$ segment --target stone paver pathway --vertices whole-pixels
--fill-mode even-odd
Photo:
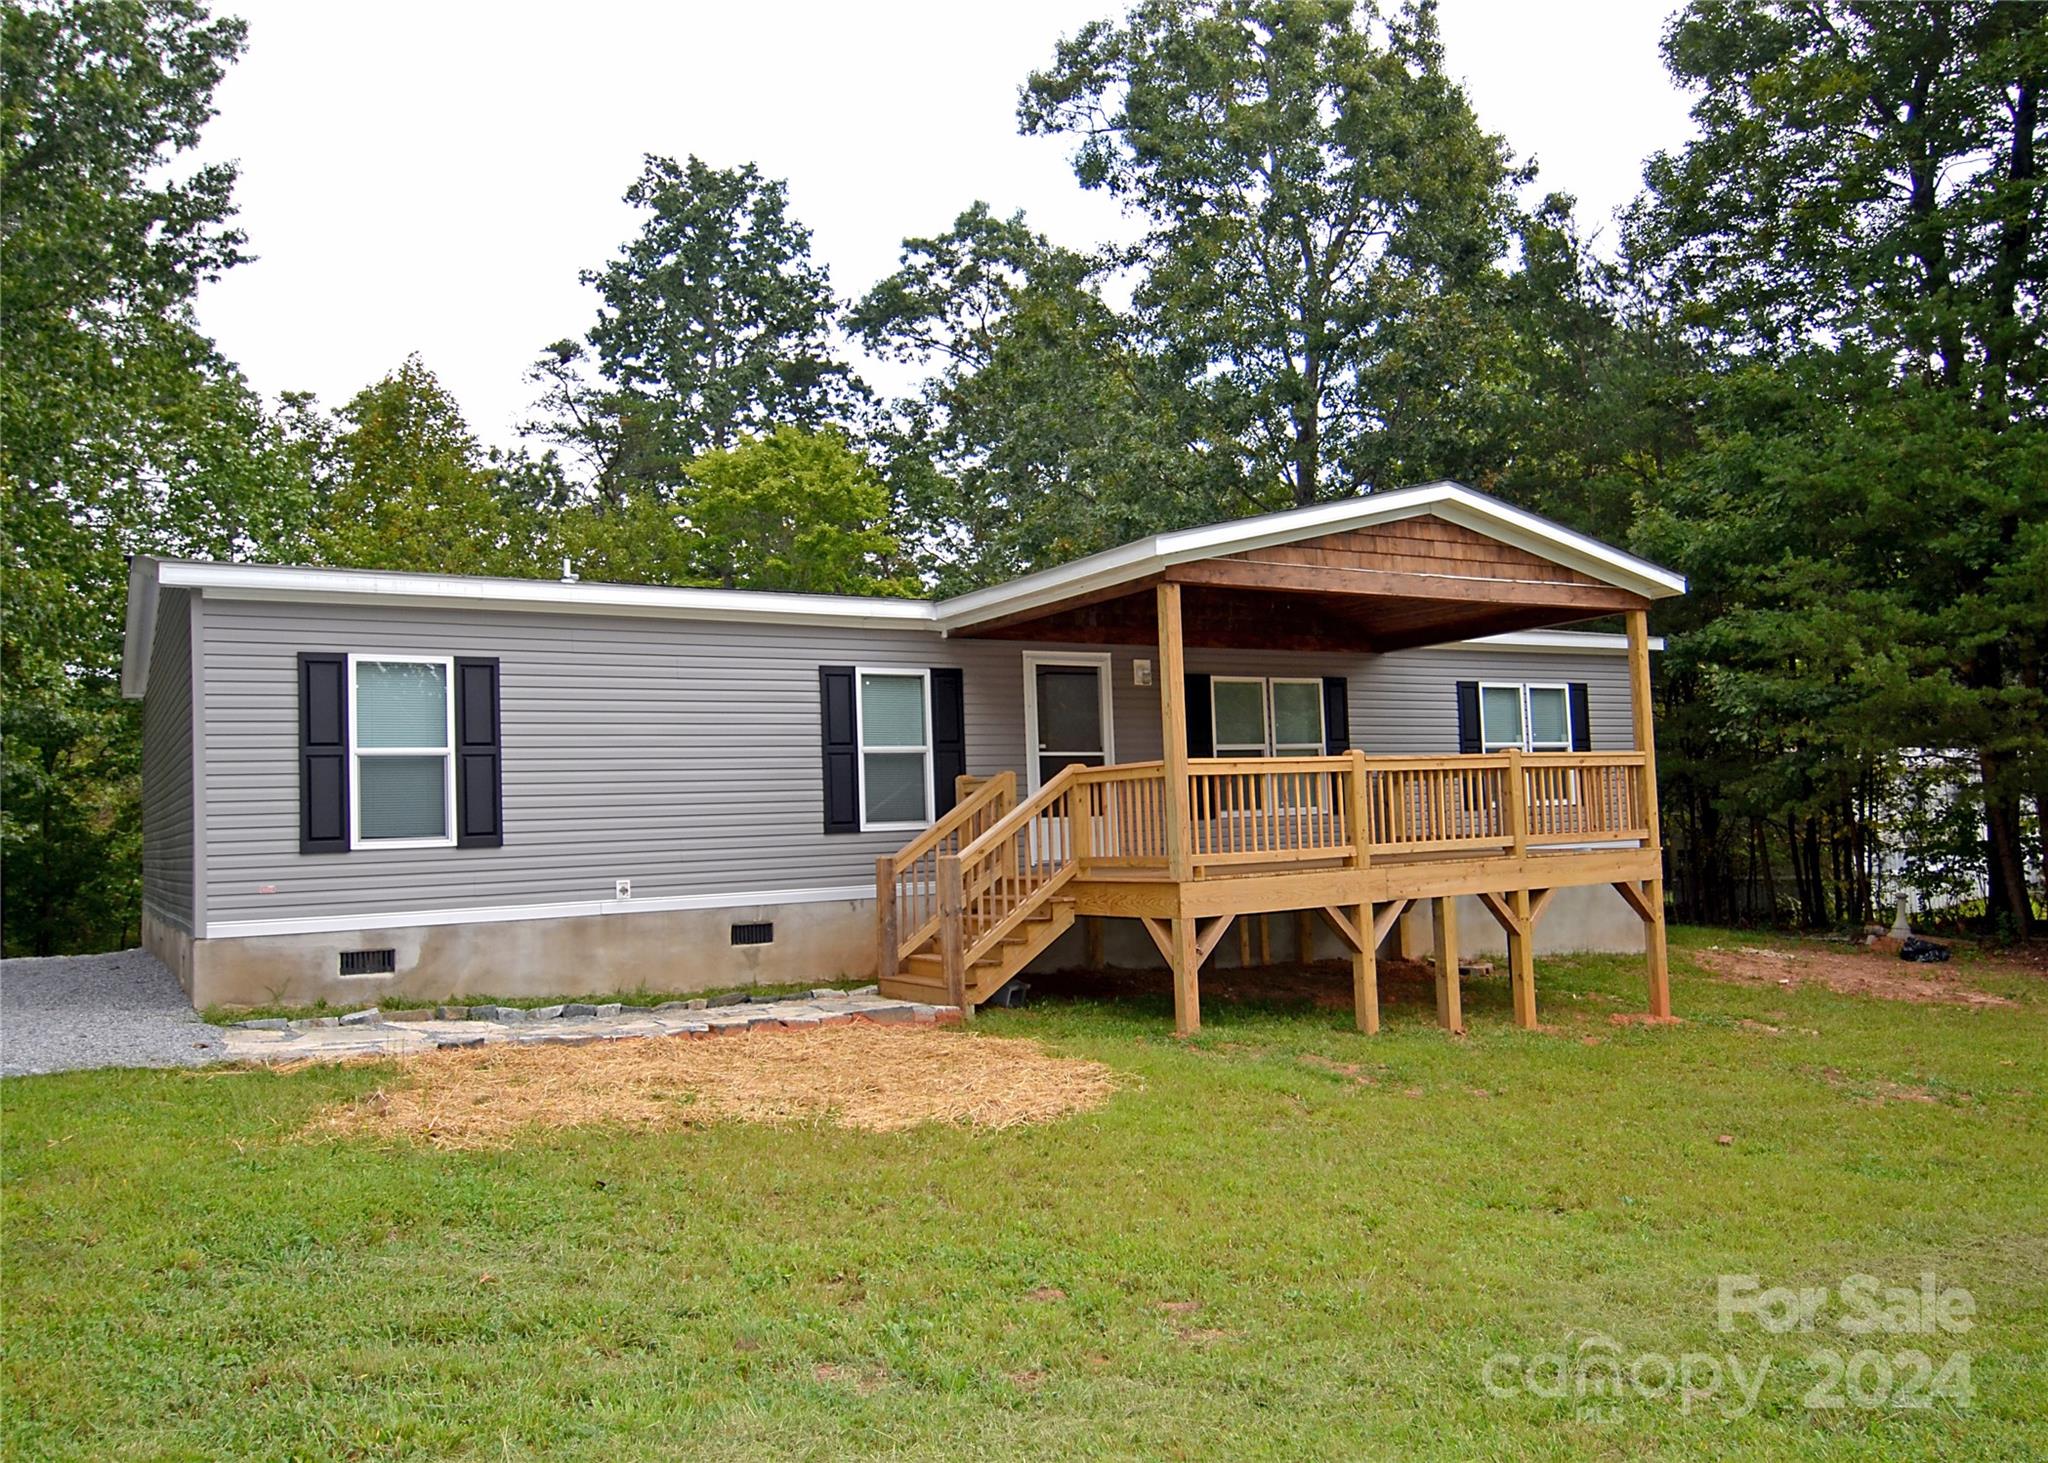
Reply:
[[[652,1008],[573,1002],[535,1009],[488,1006],[362,1012],[288,1022],[281,1019],[251,1021],[224,1029],[226,1060],[274,1063],[313,1059],[337,1060],[364,1055],[392,1055],[493,1044],[586,1043],[638,1037],[705,1037],[764,1029],[805,1029],[857,1020],[928,1024],[960,1021],[959,1008],[885,999],[869,987],[854,991],[819,989],[798,997],[671,1001]]]

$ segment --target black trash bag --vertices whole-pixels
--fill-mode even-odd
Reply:
[[[1949,961],[1952,952],[1948,946],[1914,935],[1908,935],[1901,944],[1900,958],[1906,961],[1920,963],[1935,963]]]

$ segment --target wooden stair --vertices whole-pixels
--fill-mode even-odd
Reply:
[[[1000,943],[967,967],[965,974],[966,998],[970,1008],[984,1003],[1075,922],[1075,903],[1070,897],[1052,897],[1002,936]],[[896,974],[879,980],[880,994],[891,998],[937,1004],[950,1004],[943,964],[935,939],[903,961]]]

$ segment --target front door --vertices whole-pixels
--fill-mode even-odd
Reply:
[[[1068,765],[1105,766],[1112,758],[1109,706],[1109,657],[1065,658],[1031,656],[1026,662],[1032,718],[1026,730],[1035,740],[1030,782],[1034,791]]]

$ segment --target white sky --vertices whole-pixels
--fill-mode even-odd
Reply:
[[[719,167],[750,160],[789,184],[790,202],[842,297],[857,296],[895,267],[902,237],[940,231],[977,196],[1077,248],[1134,231],[1112,202],[1073,181],[1065,140],[1019,137],[1014,102],[1025,75],[1049,61],[1055,41],[1089,20],[1121,15],[1124,0],[772,0],[759,4],[504,0],[488,7],[441,0],[352,0],[346,7],[293,0],[219,0],[251,23],[249,49],[223,82],[201,155],[240,161],[239,216],[257,259],[201,293],[200,322],[264,393],[308,388],[333,407],[417,350],[453,392],[484,441],[509,444],[533,397],[522,373],[546,343],[588,331],[596,298],[576,277],[606,260],[638,225],[621,198],[646,153],[699,156]],[[1441,0],[1446,53],[1484,124],[1541,165],[1539,188],[1573,191],[1589,228],[1602,224],[1637,191],[1644,158],[1688,136],[1687,102],[1667,80],[1656,47],[1670,4],[1663,0]],[[893,392],[907,385],[900,372],[863,367],[872,384]]]

